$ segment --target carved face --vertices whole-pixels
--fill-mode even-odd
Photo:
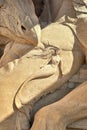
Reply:
[[[36,28],[34,27],[39,26],[38,21],[38,19],[35,14],[35,10],[33,5],[32,0],[0,0],[0,35],[4,36],[12,40],[13,41],[15,41],[19,43],[24,43],[36,45],[38,41],[38,39],[36,29]]]
[[[7,64],[7,63],[12,61],[16,59],[18,59],[27,53],[31,50],[33,49],[33,47],[40,43],[40,37],[41,31],[38,19],[36,15],[35,16],[35,11],[34,6],[32,2],[32,0],[0,0],[0,50],[2,50],[2,52],[0,52],[0,57],[1,55],[0,62],[0,67],[2,67]],[[3,44],[5,47],[5,49],[1,48],[2,46]]]

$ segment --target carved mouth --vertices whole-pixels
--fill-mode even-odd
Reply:
[[[32,39],[34,40],[29,39],[19,36],[17,36],[14,32],[10,30],[6,27],[0,27],[0,34],[3,36],[7,37],[11,40],[19,43],[26,44],[30,44],[36,46],[37,44],[36,40]]]

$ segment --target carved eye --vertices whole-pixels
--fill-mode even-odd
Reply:
[[[6,0],[0,0],[0,7],[2,7],[5,1]]]
[[[24,33],[26,30],[26,28],[22,25],[21,24],[21,28]]]

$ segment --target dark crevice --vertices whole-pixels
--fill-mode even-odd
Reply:
[[[0,49],[0,58],[1,58],[4,52],[4,51],[1,47]]]
[[[0,9],[4,4],[5,0],[0,0]]]
[[[44,9],[45,1],[46,0],[32,0],[35,7],[35,12],[38,18],[39,17],[40,17]]]

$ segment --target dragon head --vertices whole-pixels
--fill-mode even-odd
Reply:
[[[0,45],[4,44],[6,45],[5,47],[3,56],[1,58],[0,63],[0,67],[1,67],[9,62],[13,61],[15,59],[19,58],[28,52],[35,46],[40,42],[40,37],[41,31],[38,18],[37,17],[35,13],[35,9],[32,0],[0,0]]]

